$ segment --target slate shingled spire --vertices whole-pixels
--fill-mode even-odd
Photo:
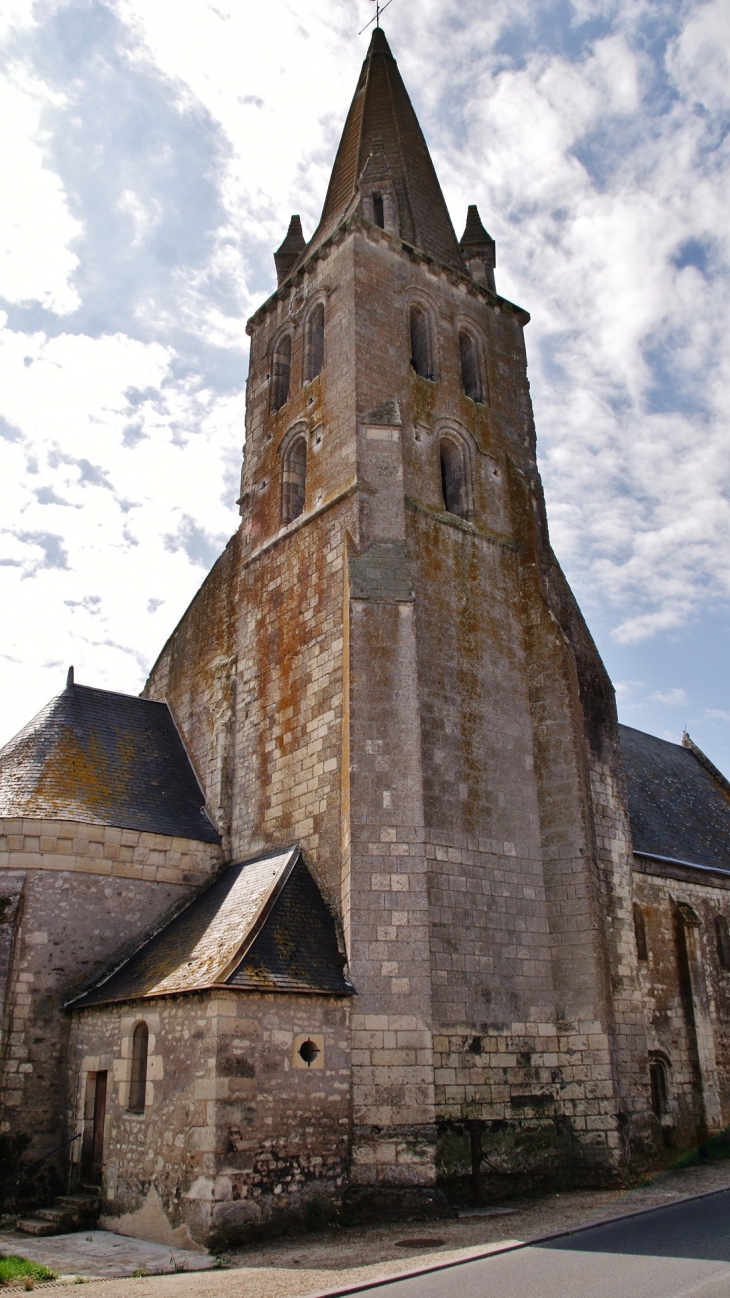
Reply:
[[[464,266],[455,233],[425,140],[404,84],[382,29],[375,28],[337,152],[320,222],[307,251],[321,244],[355,208],[359,200],[359,183],[375,144],[379,154],[383,151],[391,175],[397,208],[398,232],[401,238],[440,262],[463,274]]]

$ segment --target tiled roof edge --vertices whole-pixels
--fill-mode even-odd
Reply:
[[[634,848],[633,853],[635,856],[665,864],[679,866],[704,872],[717,873],[730,877],[730,869],[722,866],[701,864],[696,862],[692,862],[677,858],[669,857],[641,850]]]

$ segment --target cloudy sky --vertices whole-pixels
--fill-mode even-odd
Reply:
[[[272,254],[295,211],[311,234],[369,34],[357,35],[374,8],[369,0],[7,0],[2,14],[0,294],[0,743],[61,688],[70,662],[81,682],[136,693],[168,635],[235,526],[247,361],[246,318],[275,285]],[[684,726],[716,762],[730,772],[730,63],[729,0],[393,0],[383,23],[428,139],[457,231],[474,200],[497,243],[499,291],[529,309],[528,355],[552,537],[616,685],[622,720],[678,741]]]

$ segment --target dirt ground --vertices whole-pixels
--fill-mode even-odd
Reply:
[[[697,1194],[730,1187],[730,1161],[715,1161],[661,1173],[643,1186],[626,1191],[575,1191],[511,1200],[499,1211],[484,1209],[492,1214],[432,1222],[417,1222],[349,1227],[328,1227],[315,1233],[292,1236],[225,1254],[223,1270],[152,1277],[91,1281],[84,1289],[84,1298],[299,1298],[364,1283],[388,1275],[417,1268],[439,1260],[448,1260],[502,1248],[507,1242],[525,1241],[594,1221]],[[415,1241],[410,1247],[400,1241]]]

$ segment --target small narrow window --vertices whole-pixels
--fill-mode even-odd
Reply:
[[[416,373],[429,380],[432,376],[430,357],[429,323],[425,311],[414,305],[410,312],[411,364]]]
[[[142,1022],[135,1027],[133,1035],[130,1087],[128,1110],[135,1113],[143,1113],[145,1109],[148,1055],[148,1027],[146,1023]]]
[[[383,229],[385,228],[384,213],[384,205],[382,193],[373,193],[373,203],[374,221],[376,225]]]
[[[305,506],[307,445],[304,436],[298,436],[289,446],[284,456],[283,465],[282,522],[286,525],[302,514]]]
[[[669,1111],[667,1079],[665,1065],[659,1060],[655,1060],[650,1065],[649,1071],[650,1079],[651,1107],[656,1117],[660,1120],[665,1117]]]
[[[633,916],[637,954],[639,961],[644,961],[648,960],[648,953],[645,920],[642,908],[636,902],[633,907]]]
[[[444,438],[440,444],[440,467],[442,496],[445,509],[450,513],[462,518],[467,518],[470,512],[469,505],[467,457],[463,446],[450,438]]]
[[[730,969],[730,933],[727,920],[722,914],[715,917],[715,928],[717,951],[719,962],[724,969]]]
[[[320,302],[314,308],[309,317],[307,324],[306,355],[306,380],[311,381],[320,374],[324,361],[324,306]]]
[[[272,358],[271,403],[272,410],[276,412],[287,402],[289,394],[291,365],[291,334],[285,334],[278,342]]]
[[[481,400],[481,387],[479,377],[478,352],[476,341],[467,331],[460,331],[458,336],[460,357],[461,377],[462,386],[466,396],[477,402]]]

